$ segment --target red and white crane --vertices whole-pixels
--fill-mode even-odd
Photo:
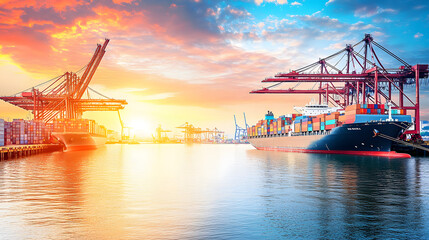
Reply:
[[[264,79],[262,82],[276,83],[274,85],[261,89],[252,91],[249,93],[267,94],[271,93],[282,94],[319,94],[319,103],[325,102],[345,108],[347,105],[362,103],[375,104],[381,104],[390,101],[393,105],[393,109],[403,109],[414,112],[415,122],[414,130],[409,130],[405,133],[420,136],[420,87],[421,79],[428,78],[428,64],[417,64],[412,66],[375,41],[370,34],[365,34],[364,39],[353,45],[348,45],[343,49],[325,58],[323,58],[311,64],[292,71],[288,73],[280,73],[272,77]],[[386,68],[381,59],[380,54],[393,60],[400,63],[400,67],[394,68]],[[302,83],[313,83],[318,89],[295,89]],[[283,83],[293,83],[297,85],[287,89],[273,89]],[[415,86],[415,91],[410,94],[405,93],[404,86]],[[378,55],[376,49],[381,52]],[[397,96],[393,95],[397,91]]]
[[[19,107],[32,112],[35,120],[42,120],[45,122],[49,122],[56,118],[61,118],[74,119],[82,117],[83,112],[88,111],[117,111],[124,108],[127,103],[126,100],[121,100],[109,98],[98,92],[90,88],[89,85],[105,53],[105,50],[110,40],[106,38],[103,45],[98,44],[94,54],[88,64],[76,73],[72,72],[67,72],[53,79],[18,93],[12,96],[6,96],[0,97],[3,100]],[[94,98],[90,96],[90,92],[96,96],[100,98]],[[84,98],[85,92],[88,95]]]

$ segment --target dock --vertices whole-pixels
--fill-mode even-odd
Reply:
[[[7,160],[14,158],[33,155],[44,152],[49,152],[58,151],[62,149],[62,146],[58,144],[32,144],[30,145],[9,145],[0,147],[0,161]]]

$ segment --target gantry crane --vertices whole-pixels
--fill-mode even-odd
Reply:
[[[170,130],[166,130],[162,129],[161,125],[159,125],[156,129],[156,136],[153,136],[153,139],[154,143],[165,143],[169,142],[169,139],[167,135],[168,132],[173,132]],[[164,133],[164,136],[161,135]]]
[[[83,68],[75,73],[73,72],[67,72],[59,76],[48,81],[20,92],[11,96],[0,97],[3,100],[21,108],[32,112],[35,120],[42,120],[45,122],[49,122],[56,118],[78,119],[82,117],[83,112],[88,111],[117,111],[124,108],[127,103],[125,100],[112,99],[90,88],[89,85],[104,55],[109,39],[106,39],[103,45],[98,44],[94,54],[88,64]],[[90,96],[90,92],[98,97]]]
[[[119,110],[117,112],[121,127],[121,142],[126,142],[130,140],[131,140],[130,137],[132,128],[130,127],[125,126],[124,122],[122,120]]]
[[[403,109],[414,112],[415,122],[414,129],[406,131],[405,134],[410,134],[418,138],[420,137],[420,85],[422,79],[428,78],[429,73],[428,68],[428,64],[417,64],[412,66],[374,40],[370,34],[365,34],[364,39],[357,43],[352,45],[348,45],[343,49],[327,57],[321,59],[311,64],[289,72],[290,73],[279,73],[272,77],[266,78],[261,82],[272,83],[276,84],[262,89],[252,91],[249,93],[266,94],[319,94],[319,103],[323,102],[344,108],[349,105],[357,103],[373,103],[377,104],[381,103],[392,102],[394,109]],[[381,62],[381,55],[385,57],[390,57],[395,62],[399,62],[401,65],[395,68],[387,68],[387,64]],[[415,86],[414,96],[405,93],[404,86]],[[282,83],[292,83],[296,86],[284,89],[274,89]],[[310,83],[314,84],[312,89],[295,89],[301,84],[305,85],[306,83]],[[396,98],[392,94],[396,91],[398,94]],[[380,51],[378,55],[376,49]],[[313,88],[317,85],[317,89]]]
[[[176,128],[184,129],[183,130],[185,143],[200,142],[211,142],[215,143],[220,142],[224,140],[224,132],[220,131],[216,128],[213,130],[208,129],[204,130],[198,127],[195,127],[187,122]]]
[[[239,141],[246,140],[247,138],[247,128],[249,128],[249,126],[246,119],[245,113],[243,113],[244,116],[245,126],[244,128],[239,126],[237,123],[235,114],[234,116],[235,128],[236,129],[235,132],[234,140]]]

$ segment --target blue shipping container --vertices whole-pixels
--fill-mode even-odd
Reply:
[[[336,124],[336,119],[331,119],[333,120],[328,120],[326,121],[326,125],[329,125]]]
[[[355,115],[355,122],[353,123],[360,123],[374,121],[382,121],[387,119],[388,117],[388,115],[384,115],[366,114],[359,114]],[[396,115],[391,117],[395,120],[407,122],[412,122],[412,119],[410,115]]]

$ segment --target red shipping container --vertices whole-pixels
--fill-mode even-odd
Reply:
[[[303,124],[302,123],[301,130],[303,132],[309,131],[308,130],[308,126]]]
[[[313,123],[313,131],[319,131],[320,129],[321,122],[320,124],[320,122],[317,122]]]
[[[355,105],[350,105],[345,108],[345,111],[352,111],[359,110],[361,108],[360,105],[361,104],[353,104]]]
[[[294,131],[296,132],[300,132],[301,130],[301,124],[300,123],[296,123],[294,126]]]
[[[336,113],[331,113],[331,115],[327,115],[325,119],[325,121],[336,119],[338,119],[340,113],[338,112],[334,112]]]
[[[354,110],[349,110],[345,112],[345,115],[356,114],[360,114],[361,113],[361,109],[358,109]]]

